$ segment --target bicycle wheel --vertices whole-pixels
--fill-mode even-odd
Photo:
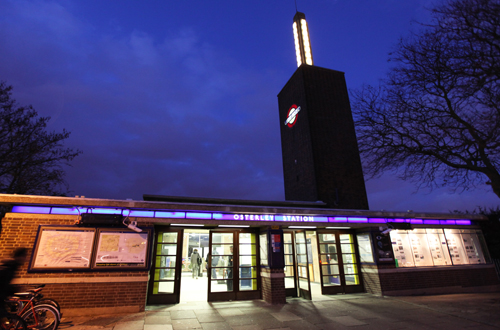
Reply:
[[[55,300],[48,298],[43,298],[45,299],[38,300],[36,303],[36,305],[44,305],[42,304],[50,305],[56,308],[58,312],[59,320],[61,319],[62,315],[61,311],[60,306]]]
[[[56,330],[60,322],[59,314],[56,308],[50,305],[45,304],[43,305],[36,305],[21,316],[25,321],[29,329],[46,330]]]
[[[22,318],[15,314],[11,314],[7,315],[3,316],[5,317],[1,317],[0,329],[5,330],[28,330],[26,323]]]

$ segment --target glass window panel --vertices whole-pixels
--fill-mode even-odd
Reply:
[[[212,243],[233,243],[233,233],[214,233],[216,232],[212,233]]]
[[[298,276],[303,278],[307,278],[307,270],[306,266],[298,266],[297,268],[298,272]]]
[[[256,244],[256,236],[258,235],[251,233],[240,233],[239,236],[239,243],[249,243]]]
[[[173,293],[174,291],[174,281],[167,281],[165,282],[155,282],[155,285],[158,284],[158,291],[153,293],[163,294],[168,293]]]
[[[284,244],[284,253],[287,254],[293,254],[292,244]]]
[[[324,255],[320,255],[321,259],[321,263],[324,264],[334,264],[338,263],[338,258],[337,254],[322,254]]]
[[[176,257],[174,256],[157,256],[156,258],[155,267],[175,267],[176,265]]]
[[[256,266],[257,264],[257,257],[255,256],[240,256],[239,263],[240,261],[239,266],[245,267],[243,266]]]
[[[356,261],[355,254],[343,254],[342,257],[343,263],[356,263]]]
[[[220,278],[229,279],[227,278],[232,279],[233,277],[233,272],[232,274],[233,268],[212,268],[215,269],[218,275],[221,275]],[[219,276],[218,277],[219,279]]]
[[[266,266],[268,265],[268,240],[267,233],[261,233],[259,236],[260,255],[260,259],[261,265]]]
[[[240,244],[239,249],[239,254],[242,255],[256,255],[256,246],[255,244],[249,245],[251,244]]]
[[[215,280],[211,281],[211,292],[226,292],[233,291],[233,280]]]
[[[300,264],[307,264],[307,255],[297,255],[297,263]]]
[[[479,238],[475,230],[461,230],[462,239],[464,247],[468,260],[469,264],[484,264],[485,260]]]
[[[238,270],[240,270],[240,278],[256,278],[256,274],[255,267],[242,267]]]
[[[296,253],[298,254],[302,254],[302,255],[306,254],[306,244],[297,244],[296,247]]]
[[[321,243],[336,243],[336,239],[335,234],[318,234],[320,244]]]
[[[456,229],[444,229],[445,234],[453,265],[464,264],[469,264],[468,256],[466,255],[461,235],[460,230]]]
[[[341,252],[344,253],[355,253],[354,244],[341,244]]]
[[[285,274],[285,276],[293,276],[294,274],[294,270],[293,266],[285,266],[284,270]]]
[[[341,285],[340,277],[339,275],[335,275],[335,276],[330,275],[328,276],[323,276],[323,286],[337,286]]]
[[[305,279],[299,278],[299,287],[304,290],[309,290],[309,287],[307,279]]]
[[[341,245],[342,244],[351,243],[351,244],[354,243],[353,239],[353,235],[349,234],[340,234],[339,236]]]
[[[212,252],[215,248],[215,250],[219,255],[220,256],[226,255],[231,255],[234,253],[232,252],[231,251],[231,244],[212,244]]]
[[[158,244],[157,249],[157,254],[160,255],[176,255],[177,253],[177,244]]]
[[[337,265],[326,265],[328,266],[322,265],[322,274],[325,275],[335,274],[339,274],[339,266]]]
[[[394,255],[396,259],[398,267],[411,267],[415,266],[413,257],[413,253],[409,241],[407,231],[401,230],[391,230],[390,234]]]
[[[451,259],[443,232],[443,229],[426,229],[427,239],[429,246],[434,265],[452,265]]]
[[[485,261],[485,263],[490,263],[492,262],[488,250],[484,236],[481,230],[476,230],[476,234],[478,238]]]
[[[210,274],[212,279],[220,279],[224,278],[224,270],[226,269],[220,268],[212,268]]]
[[[253,290],[257,290],[257,280],[255,279],[250,279],[246,280],[240,280],[240,291],[246,291]]]
[[[346,275],[345,277],[346,285],[359,285],[360,283],[359,279],[359,275]]]
[[[358,274],[357,264],[344,264],[343,269],[344,267],[344,274]]]
[[[305,243],[305,234],[303,233],[296,233],[295,240],[296,240],[296,244]]]
[[[374,261],[372,245],[371,236],[371,235],[367,233],[365,234],[357,234],[358,249],[359,249],[360,262],[371,263],[375,262]]]
[[[295,288],[295,281],[294,277],[285,277],[285,287],[286,289],[291,288]]]
[[[164,232],[159,234],[158,242],[169,243],[177,243],[177,241],[178,233],[174,232]]]
[[[427,241],[425,229],[413,229],[415,230],[409,231],[408,236],[413,255],[414,261],[416,267],[423,266],[434,266],[433,261]]]
[[[337,249],[335,244],[320,244],[320,253],[337,253]]]
[[[211,266],[213,267],[217,267],[222,265],[220,264],[224,263],[220,261],[223,259],[218,255],[213,255],[212,253],[211,260]]]
[[[285,265],[293,265],[293,255],[285,255],[284,258]]]
[[[291,244],[292,242],[292,237],[291,233],[284,233],[283,235],[284,243],[287,244],[287,243]]]
[[[155,272],[154,280],[156,281],[161,280],[174,280],[175,278],[175,268],[170,268],[168,269],[156,269]]]

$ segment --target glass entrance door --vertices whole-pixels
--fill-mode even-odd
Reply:
[[[306,235],[304,231],[295,232],[296,271],[298,282],[298,295],[303,298],[310,300],[312,299],[311,297],[310,276],[309,271],[308,250],[307,246]]]
[[[152,267],[150,273],[150,279],[148,289],[148,304],[171,304],[179,302],[180,294],[180,281],[182,261],[181,253],[182,239],[182,230],[178,229],[173,229],[169,227],[156,227],[155,241]]]
[[[257,253],[258,249],[258,235],[256,232],[212,230],[211,229],[209,242],[208,275],[209,282],[208,291],[208,301],[222,301],[237,300],[256,299],[260,298],[260,285],[258,275],[258,268],[259,262]]]
[[[322,294],[350,293],[363,292],[364,290],[361,280],[359,270],[359,261],[357,247],[355,240],[355,236],[351,233],[336,231],[318,231],[318,251],[320,258],[320,266]]]

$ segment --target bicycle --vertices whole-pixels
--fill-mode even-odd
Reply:
[[[44,298],[43,294],[41,294],[42,288],[44,288],[46,284],[42,284],[40,285],[35,285],[33,289],[30,289],[26,291],[35,294],[34,301],[33,301],[35,305],[44,304],[46,304],[54,306],[58,311],[61,319],[62,315],[60,306],[58,302],[52,299],[48,298]],[[16,293],[13,295],[15,296],[18,294]]]
[[[35,301],[36,293],[30,292],[24,293],[16,293],[16,296],[10,297],[6,300],[7,306],[11,309],[11,313],[20,317],[26,322],[27,329],[46,330],[56,330],[60,322],[60,313],[54,306],[47,304],[36,304]]]
[[[15,314],[7,314],[3,316],[0,316],[0,329],[3,330],[28,330],[26,323],[21,317]]]

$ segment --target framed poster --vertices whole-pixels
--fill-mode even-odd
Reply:
[[[29,271],[70,271],[91,269],[91,259],[96,229],[94,228],[82,228],[59,226],[40,226],[38,232],[29,268]]]
[[[150,265],[150,256],[152,237],[152,232],[151,228],[144,229],[142,232],[136,232],[124,229],[110,229],[98,229],[97,236],[97,242],[95,250],[95,257],[92,266],[93,270],[102,269],[141,269],[148,270]]]

